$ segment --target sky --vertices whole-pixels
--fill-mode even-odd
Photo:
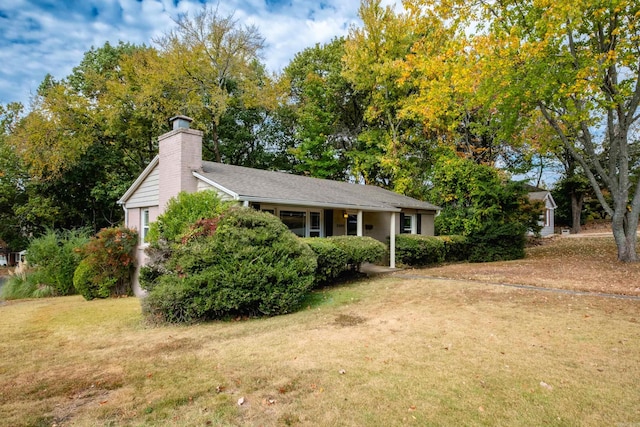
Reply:
[[[357,14],[360,2],[356,0],[227,0],[216,1],[197,0],[0,0],[0,104],[18,101],[27,106],[46,74],[50,74],[57,80],[67,77],[80,62],[84,54],[93,47],[102,47],[107,41],[115,46],[119,41],[154,46],[153,39],[171,30],[175,25],[174,20],[184,13],[192,15],[208,4],[213,7],[217,5],[222,16],[233,14],[240,24],[255,24],[266,41],[263,60],[269,70],[275,72],[281,71],[297,53],[317,43],[325,43],[337,36],[347,35],[350,27],[360,23]],[[392,0],[382,4],[395,4]]]

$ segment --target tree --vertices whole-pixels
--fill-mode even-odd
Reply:
[[[169,91],[174,97],[175,104],[180,112],[191,116],[195,119],[195,125],[202,127],[205,132],[205,147],[209,141],[215,161],[222,162],[223,156],[222,141],[220,131],[221,121],[230,107],[250,108],[268,105],[275,105],[275,96],[271,89],[271,82],[259,60],[259,55],[264,46],[264,39],[254,25],[241,26],[233,15],[221,16],[217,8],[205,7],[191,18],[185,14],[176,21],[177,28],[154,41],[160,46],[160,55],[164,63],[165,73],[162,83],[163,89]]]
[[[0,104],[0,241],[4,242],[1,249],[6,252],[25,249],[27,245],[27,240],[19,219],[14,212],[14,207],[25,203],[27,199],[23,186],[26,176],[23,165],[12,149],[8,142],[8,137],[14,129],[22,114],[23,106],[18,103],[11,103],[5,106]]]
[[[501,119],[503,136],[513,135],[539,112],[554,130],[563,145],[584,172],[598,200],[612,220],[612,228],[618,251],[618,259],[625,262],[638,261],[637,246],[637,230],[640,213],[640,188],[637,184],[638,159],[632,155],[637,149],[640,95],[640,4],[631,0],[576,0],[569,2],[552,2],[539,0],[507,1],[491,3],[474,3],[452,2],[446,12],[467,23],[466,28],[473,36],[471,45],[478,55],[483,66],[481,83],[483,91],[492,95],[492,106]],[[606,200],[605,194],[610,193],[611,201]]]
[[[420,122],[402,112],[402,103],[413,91],[413,86],[403,83],[404,70],[398,66],[410,52],[413,43],[422,36],[416,27],[411,14],[395,14],[391,7],[382,7],[380,0],[364,0],[358,12],[365,25],[361,28],[352,28],[345,43],[344,75],[365,98],[365,108],[364,117],[366,125],[358,138],[359,147],[351,152],[352,169],[366,184],[374,184],[392,188],[399,192],[418,197],[422,196],[431,160],[430,153],[434,144],[433,136],[427,132]]]
[[[297,54],[284,70],[283,77],[284,82],[289,88],[289,94],[286,103],[292,110],[296,120],[296,146],[291,150],[297,161],[296,170],[315,177],[344,180],[348,178],[351,168],[350,153],[357,144],[357,137],[363,126],[363,97],[343,75],[344,38],[337,38],[327,44],[308,48]]]

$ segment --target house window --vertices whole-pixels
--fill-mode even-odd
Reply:
[[[148,208],[146,209],[142,209],[141,212],[141,225],[140,229],[141,233],[140,235],[141,239],[141,243],[144,244],[146,241],[146,237],[148,233],[149,229],[149,210]]]
[[[309,236],[310,237],[320,237],[321,235],[321,217],[320,212],[316,212],[312,211],[310,213]]]
[[[280,210],[280,219],[292,232],[300,237],[306,237],[306,211],[296,211]]]
[[[405,215],[401,215],[401,233],[404,234],[415,234],[416,232],[416,217],[417,216],[413,215],[403,214]]]
[[[354,236],[358,235],[357,234],[357,214],[348,214],[347,221],[347,235]]]

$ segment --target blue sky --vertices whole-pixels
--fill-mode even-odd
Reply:
[[[153,45],[152,39],[171,29],[174,24],[173,19],[184,13],[194,13],[200,9],[205,0],[0,0],[0,105],[17,100],[28,106],[30,98],[48,72],[58,79],[66,77],[81,60],[84,53],[92,47],[99,47],[108,41],[114,45],[120,40],[137,44]],[[255,24],[266,39],[267,47],[264,52],[264,62],[271,71],[279,71],[300,51],[317,43],[326,43],[336,36],[346,35],[350,25],[360,23],[357,15],[359,0],[224,0],[219,2],[219,10],[224,15],[232,13],[240,23]],[[208,1],[214,7],[217,2]],[[394,4],[393,0],[384,4]]]

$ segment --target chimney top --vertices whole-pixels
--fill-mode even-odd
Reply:
[[[171,125],[173,130],[176,130],[182,128],[190,128],[190,124],[193,120],[192,118],[182,115],[177,115],[175,116],[170,118],[169,121],[170,125]]]

